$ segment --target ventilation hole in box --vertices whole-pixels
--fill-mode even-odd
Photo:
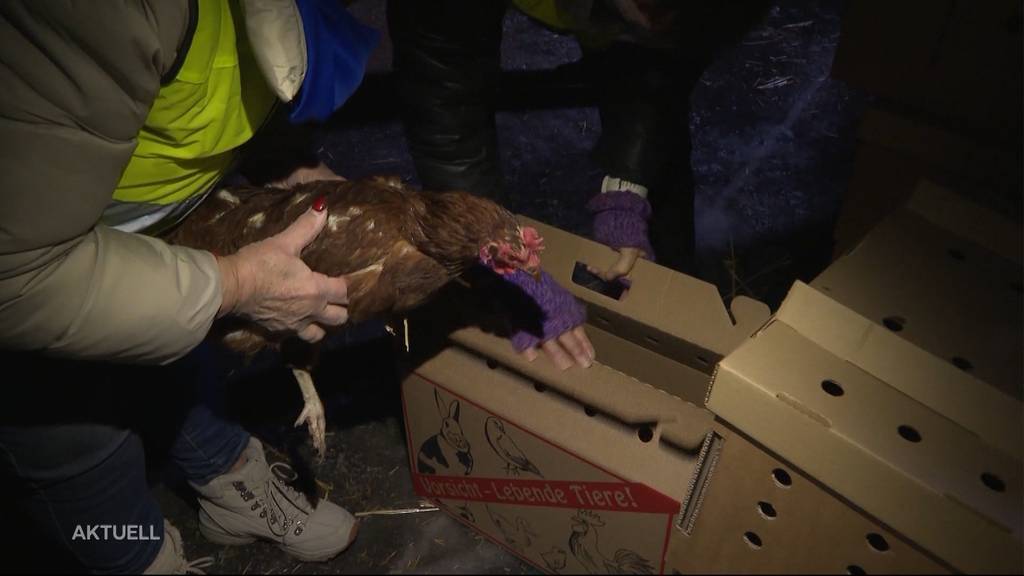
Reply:
[[[898,332],[902,331],[906,323],[905,319],[899,316],[889,316],[883,319],[883,325],[890,330],[894,332]]]
[[[587,416],[592,417],[596,416],[597,414],[597,410],[589,406],[584,406],[584,411]]]
[[[847,574],[854,575],[863,575],[867,574],[865,570],[861,566],[857,565],[848,565],[846,569]]]
[[[536,391],[542,393],[546,391],[547,387],[544,385],[540,383],[534,382],[534,387]]]
[[[651,441],[654,437],[654,432],[651,426],[643,425],[638,428],[637,433],[638,437],[642,442],[647,443]]]
[[[788,488],[792,484],[792,480],[790,474],[786,471],[780,468],[777,468],[772,471],[772,476],[774,480],[777,485],[784,488]]]
[[[660,343],[658,339],[648,335],[645,335],[645,340],[649,343],[653,345],[659,345]]]
[[[973,371],[973,364],[968,360],[964,358],[958,356],[951,359],[952,363],[958,368],[966,372]]]
[[[762,548],[762,541],[760,537],[755,533],[750,531],[744,533],[743,540],[752,548],[756,550]]]
[[[493,370],[498,368],[499,366],[498,362],[492,359],[489,359],[485,361],[488,368]]]
[[[871,548],[879,552],[887,552],[890,548],[890,547],[887,541],[882,535],[875,533],[869,533],[866,537],[867,542]]]
[[[913,443],[917,443],[921,442],[922,438],[919,432],[914,428],[910,426],[906,425],[900,425],[898,428],[898,432],[901,437],[908,441]]]
[[[949,248],[947,251],[948,256],[956,260],[961,261],[965,260],[966,256],[960,250],[953,248]]]
[[[1000,493],[1005,492],[1006,486],[1002,479],[993,474],[986,472],[981,475],[981,480],[985,486],[994,491]]]
[[[696,358],[697,363],[702,366],[706,366],[705,367],[710,365],[710,361],[705,357],[699,354]]]
[[[826,292],[830,292],[833,290],[828,286],[821,286],[822,291]]]
[[[822,381],[821,386],[823,390],[828,394],[832,396],[837,397],[844,395],[844,389],[837,383],[830,379]]]
[[[598,315],[597,318],[602,324],[607,325],[611,324],[611,320],[607,317],[602,315]]]
[[[762,501],[757,503],[757,507],[760,514],[767,519],[772,519],[776,518],[777,514],[776,510],[772,504],[767,502]]]

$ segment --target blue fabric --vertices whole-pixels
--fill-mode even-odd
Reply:
[[[294,123],[325,120],[343,105],[361,83],[369,56],[379,41],[379,32],[360,23],[346,9],[340,0],[295,0],[303,23],[307,54],[307,70],[300,92],[293,101],[289,118]]]

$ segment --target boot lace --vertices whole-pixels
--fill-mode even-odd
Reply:
[[[281,462],[270,464],[271,478],[262,486],[255,486],[252,490],[242,481],[233,482],[232,486],[240,495],[243,501],[247,503],[251,501],[250,510],[254,512],[259,511],[259,517],[267,520],[268,526],[275,535],[283,537],[291,530],[295,536],[300,536],[305,529],[305,519],[313,512],[305,496],[290,486],[288,482],[292,481],[298,476],[288,464]],[[281,498],[288,503],[295,512],[290,515],[286,513],[284,505],[275,498],[271,497],[275,490],[280,493]],[[267,504],[273,502],[273,507]]]

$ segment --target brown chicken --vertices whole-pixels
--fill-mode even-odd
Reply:
[[[312,270],[331,276],[345,275],[348,280],[348,314],[352,323],[404,312],[416,307],[474,263],[480,262],[502,275],[519,270],[537,274],[542,240],[533,228],[521,228],[513,214],[491,201],[462,192],[424,193],[404,185],[399,179],[377,177],[363,180],[310,182],[288,189],[249,187],[223,189],[206,200],[167,237],[168,242],[230,255],[243,246],[281,232],[323,195],[326,199],[329,220],[321,233],[302,253],[301,258]],[[295,426],[308,423],[313,443],[321,459],[325,452],[324,410],[309,375],[317,355],[313,352],[298,360],[286,358],[300,386],[306,405]],[[252,354],[269,345],[280,345],[286,335],[271,333],[252,322],[232,319],[219,323],[211,333],[232,350]]]

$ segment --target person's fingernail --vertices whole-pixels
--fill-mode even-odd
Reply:
[[[326,196],[320,196],[313,202],[312,206],[313,210],[317,212],[321,212],[325,210],[327,206],[327,200]]]

